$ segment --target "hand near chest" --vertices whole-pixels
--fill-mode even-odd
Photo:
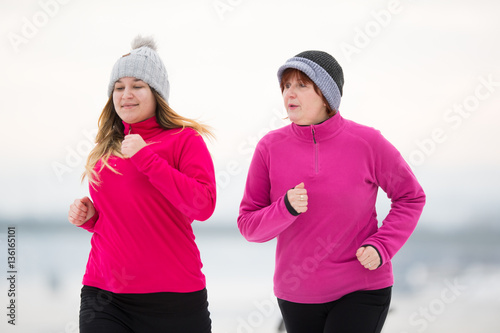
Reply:
[[[124,140],[122,141],[121,150],[125,158],[130,158],[135,155],[138,151],[145,147],[147,144],[142,137],[138,134],[130,134],[125,136]]]

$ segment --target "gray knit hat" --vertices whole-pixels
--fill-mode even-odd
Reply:
[[[319,88],[333,110],[338,111],[343,90],[344,78],[342,68],[334,58],[328,53],[321,51],[305,51],[298,54],[294,57],[287,60],[285,64],[280,67],[278,71],[278,77],[280,84],[283,73],[286,69],[291,68],[298,69],[308,76]]]
[[[148,84],[152,88],[161,95],[164,100],[168,103],[169,91],[170,90],[167,71],[161,59],[156,51],[156,43],[152,37],[142,37],[139,35],[131,42],[132,48],[130,53],[124,55],[117,60],[112,70],[108,87],[108,98],[112,94],[115,82],[124,77],[134,77],[140,79]]]

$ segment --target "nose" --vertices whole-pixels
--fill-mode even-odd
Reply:
[[[132,97],[132,88],[126,87],[125,86],[124,91],[122,97],[122,98],[127,99]]]
[[[293,86],[290,87],[284,90],[283,97],[293,98],[297,96],[296,95],[295,90]]]

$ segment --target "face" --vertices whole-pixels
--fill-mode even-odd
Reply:
[[[317,124],[327,119],[328,119],[327,109],[322,97],[317,94],[312,83],[305,83],[296,76],[291,76],[283,85],[283,96],[284,104],[290,120],[298,125],[306,125]]]
[[[113,91],[113,101],[115,109],[119,117],[125,122],[129,124],[137,123],[153,117],[155,115],[156,105],[156,100],[148,84],[141,80],[131,77],[125,77],[120,79],[115,83]]]

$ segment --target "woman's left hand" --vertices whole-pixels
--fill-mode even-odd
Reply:
[[[122,142],[121,149],[122,153],[125,157],[126,158],[130,158],[147,145],[146,143],[139,134],[130,134],[125,136],[124,140]]]
[[[372,270],[374,270],[378,268],[381,263],[381,260],[377,251],[374,247],[370,246],[365,246],[367,247],[362,247],[357,250],[356,255],[357,258],[361,264],[363,266],[367,269]]]

